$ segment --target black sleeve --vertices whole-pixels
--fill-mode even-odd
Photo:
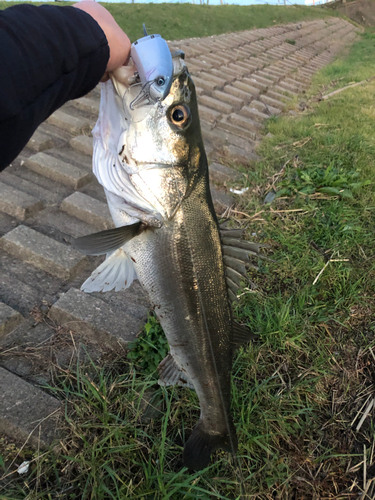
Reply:
[[[103,31],[95,20],[84,11],[69,6],[63,7],[47,5],[39,6],[25,4],[10,7],[0,12],[0,170],[6,167],[21,151],[38,126],[57,109],[69,100],[81,97],[94,88],[104,74],[109,58],[109,46]]]

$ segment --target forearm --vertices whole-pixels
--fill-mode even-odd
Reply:
[[[0,169],[5,167],[17,156],[40,123],[67,101],[81,96],[93,89],[105,72],[109,59],[109,48],[105,34],[96,21],[89,15],[71,7],[19,5],[4,10],[0,14],[0,60],[2,64],[0,75]]]

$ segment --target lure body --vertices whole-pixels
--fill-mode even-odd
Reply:
[[[173,65],[171,53],[165,40],[157,33],[152,35],[148,35],[138,40],[132,44],[131,51],[131,56],[136,67],[143,87],[148,87],[148,94],[153,101],[163,101],[169,93],[172,84],[173,70]]]

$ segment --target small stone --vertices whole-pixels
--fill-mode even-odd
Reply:
[[[276,196],[276,192],[272,190],[265,196],[264,200],[264,204],[270,204],[274,200]]]

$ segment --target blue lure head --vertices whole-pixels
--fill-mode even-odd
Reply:
[[[148,35],[144,27],[146,36],[133,43],[131,49],[131,56],[136,67],[141,81],[142,87],[153,101],[161,101],[165,99],[169,93],[173,79],[173,66],[172,57],[168,46],[165,40],[158,34],[152,35]]]

